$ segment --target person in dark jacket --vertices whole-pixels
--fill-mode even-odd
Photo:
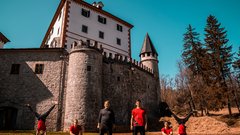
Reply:
[[[97,128],[99,129],[99,135],[104,135],[104,133],[107,133],[108,135],[112,135],[112,129],[115,123],[115,117],[114,113],[112,109],[110,109],[110,103],[108,100],[104,102],[104,108],[100,110],[99,115]]]

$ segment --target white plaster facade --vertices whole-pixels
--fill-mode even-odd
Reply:
[[[88,40],[92,43],[96,41],[100,44],[102,44],[103,49],[108,57],[110,53],[113,57],[116,54],[123,56],[131,57],[130,30],[133,26],[111,14],[105,11],[83,1],[71,0],[67,0],[61,8],[61,12],[56,12],[54,16],[58,15],[57,19],[53,20],[53,25],[50,25],[49,30],[46,35],[47,36],[44,40],[45,47],[53,48],[58,47],[63,47],[67,49],[68,52],[72,49],[71,44],[75,41],[83,40],[84,41]],[[82,15],[82,9],[85,9],[86,11],[90,11],[90,16],[86,17]],[[98,21],[98,16],[106,18],[106,25]],[[87,26],[87,33],[82,31],[82,25]],[[104,38],[99,38],[99,33],[100,31],[104,33]],[[117,30],[117,25],[121,25],[122,31]],[[121,41],[120,46],[117,42],[117,38]]]
[[[61,10],[61,11],[58,16],[57,19],[54,24],[48,36],[45,44],[48,45],[49,49],[50,48],[62,47],[61,39],[63,35],[63,31],[64,15],[65,15],[64,11],[66,10],[64,10],[66,7],[66,3]]]

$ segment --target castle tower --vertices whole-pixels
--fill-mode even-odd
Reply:
[[[57,47],[64,48],[70,53],[72,47],[71,44],[76,41],[82,40],[86,42],[88,39],[92,43],[96,41],[102,44],[105,53],[113,56],[116,54],[123,56],[131,57],[131,46],[130,35],[131,35],[130,31],[133,26],[127,22],[115,16],[108,12],[103,9],[104,5],[102,2],[94,2],[92,5],[82,0],[61,0],[61,1],[45,36],[41,44],[41,48],[53,48]]]
[[[158,78],[159,74],[158,65],[158,57],[157,59],[158,54],[148,34],[148,32],[145,37],[141,51],[139,57],[140,55],[140,61],[143,65],[148,67],[149,68],[153,70],[154,76]]]
[[[0,31],[0,49],[4,47],[4,43],[5,45],[6,43],[11,41],[9,39],[8,40]]]
[[[94,47],[89,46],[88,43],[79,42],[77,47],[75,43],[73,48],[69,55],[69,59],[68,78],[67,82],[65,111],[64,124],[64,131],[69,130],[69,126],[72,124],[72,120],[78,119],[80,123],[84,125],[86,131],[92,130],[96,128],[96,121],[98,117],[98,113],[102,104],[102,53],[102,49],[97,49],[94,44]]]

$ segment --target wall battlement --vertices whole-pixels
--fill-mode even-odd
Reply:
[[[71,44],[71,51],[82,48],[89,48],[94,49],[100,52],[101,54],[103,52],[103,48],[101,44],[100,44],[96,41],[93,42],[95,43],[91,43],[90,40],[87,40],[85,43],[83,40],[79,40],[77,43],[76,41]]]
[[[141,70],[150,74],[154,74],[154,70],[144,65],[140,62],[136,60],[126,56],[118,55],[120,54],[110,55],[110,53],[104,52],[104,50],[101,44],[100,44],[96,41],[90,42],[90,40],[88,40],[85,42],[81,40],[77,42],[73,42],[71,46],[71,51],[78,50],[76,49],[89,48],[94,49],[101,53],[103,56],[104,62],[116,63],[120,63],[130,65],[133,67],[137,68]]]
[[[126,64],[132,66],[134,69],[134,67],[148,73],[153,75],[153,70],[144,65],[140,62],[139,62],[136,60],[125,56],[117,55],[117,54],[113,57],[114,56],[110,56],[108,55],[107,57],[106,52],[103,56],[104,62],[112,63],[116,63],[114,62],[119,63]]]

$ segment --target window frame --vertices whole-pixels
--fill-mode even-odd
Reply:
[[[119,24],[117,24],[117,30],[121,32],[123,31],[123,26]]]
[[[99,31],[99,38],[104,39],[104,32],[103,31]]]
[[[107,24],[107,18],[106,18],[102,16],[98,15],[98,22],[102,23],[103,24]]]
[[[116,38],[116,41],[117,45],[121,45],[121,39],[120,38]]]
[[[90,16],[90,10],[89,10],[82,8],[81,13],[81,15],[87,18],[91,17]]]
[[[37,63],[39,64],[35,64],[35,68],[34,73],[37,74],[43,74],[44,68],[44,64]]]
[[[20,64],[12,64],[10,74],[19,74],[20,72]]]
[[[82,32],[87,34],[88,32],[88,26],[84,25],[82,25]]]

